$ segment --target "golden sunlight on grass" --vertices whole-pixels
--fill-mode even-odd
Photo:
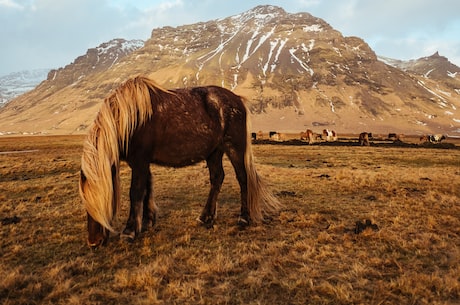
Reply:
[[[195,221],[205,203],[208,190],[208,172],[204,162],[181,170],[153,166],[155,199],[161,210],[156,226],[130,244],[120,241],[118,236],[112,235],[107,245],[92,251],[86,245],[86,217],[78,195],[79,168],[82,138],[76,137],[44,137],[0,138],[0,151],[35,150],[27,153],[0,154],[0,278],[0,299],[2,304],[337,304],[456,304],[460,296],[460,149],[386,147],[254,145],[257,168],[286,207],[264,224],[241,230],[236,226],[239,210],[239,188],[230,164],[226,158],[224,164],[226,178],[219,199],[217,224],[211,229],[205,229]],[[121,170],[123,189],[123,206],[115,226],[121,230],[127,217],[130,170],[124,165]]]

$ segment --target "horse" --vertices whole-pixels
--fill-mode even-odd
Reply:
[[[274,141],[281,142],[285,140],[285,134],[276,132],[275,133],[271,133],[270,136],[270,140]]]
[[[302,131],[301,133],[300,131],[300,140],[302,141],[303,140],[307,140],[307,133]]]
[[[435,134],[433,135],[424,135],[420,137],[420,141],[421,143],[428,142],[435,144],[439,143],[447,138],[447,136],[440,134]]]
[[[323,135],[326,141],[329,142],[337,141],[338,137],[335,131],[333,130],[324,129],[323,131]]]
[[[443,140],[446,139],[446,136],[441,134],[433,134],[435,135],[430,135],[428,136],[428,140],[432,143],[439,143]]]
[[[362,132],[359,136],[359,142],[360,146],[368,146],[370,145],[369,140],[369,133],[365,132]]]
[[[267,214],[277,211],[282,205],[268,189],[264,181],[256,171],[251,145],[249,111],[244,102],[243,98],[226,89],[216,86],[197,87],[185,89],[165,90],[152,80],[141,75],[127,80],[115,89],[104,101],[84,141],[79,186],[79,192],[87,214],[88,245],[93,248],[107,243],[110,232],[114,233],[113,221],[120,206],[120,161],[125,161],[131,169],[130,208],[128,219],[120,237],[132,242],[140,232],[154,225],[156,220],[157,208],[153,198],[151,164],[173,167],[184,167],[205,160],[209,171],[210,179],[210,190],[207,201],[198,219],[201,223],[212,227],[216,217],[216,203],[224,178],[222,159],[225,153],[233,165],[240,188],[241,207],[238,224],[244,227],[262,222]]]
[[[420,139],[420,143],[428,142],[428,136],[426,135],[421,135],[419,141]]]
[[[388,140],[391,141],[398,142],[402,142],[403,138],[404,140],[405,135],[403,134],[389,133],[388,136]]]
[[[309,144],[313,144],[315,139],[314,140],[314,135],[312,130],[308,129],[304,132],[301,132],[300,135],[300,139],[303,140],[307,140]]]
[[[262,140],[264,139],[264,135],[263,131],[259,130],[257,133],[257,139]]]

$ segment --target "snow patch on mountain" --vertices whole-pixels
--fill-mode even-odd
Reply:
[[[8,102],[16,97],[33,89],[39,84],[47,78],[48,73],[51,69],[37,69],[33,70],[30,70],[11,73],[7,75],[0,77],[0,108],[4,106]]]

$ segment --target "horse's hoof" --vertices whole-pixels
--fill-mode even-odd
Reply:
[[[203,217],[201,216],[197,218],[197,221],[202,225],[208,229],[209,229],[213,228],[214,224],[214,220],[212,218],[208,217]]]
[[[249,226],[250,224],[249,220],[246,219],[242,217],[239,217],[238,219],[238,223],[237,223],[241,230],[242,229],[243,229]]]
[[[155,221],[150,221],[152,220],[143,222],[142,226],[142,230],[140,231],[144,232],[148,231],[152,228],[154,227],[155,223]]]
[[[134,231],[132,232],[124,232],[120,235],[120,239],[126,242],[133,243],[135,239],[135,233]]]
[[[202,216],[200,216],[196,218],[196,221],[200,223],[200,224],[204,224],[204,221],[202,220]]]
[[[214,226],[215,221],[213,217],[208,216],[204,216],[202,215],[198,217],[197,220],[199,223],[208,229],[212,229]]]
[[[208,229],[212,229],[214,226],[214,221],[212,220],[210,220],[203,225]]]

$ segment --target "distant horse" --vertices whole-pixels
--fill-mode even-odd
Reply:
[[[430,142],[435,143],[440,143],[441,141],[446,139],[447,137],[444,135],[440,134],[437,134],[430,136]]]
[[[369,133],[365,132],[362,132],[359,136],[359,144],[362,146],[368,146],[370,145],[369,140]]]
[[[428,141],[428,136],[426,135],[421,135],[419,141],[420,139],[420,143],[423,143]]]
[[[276,132],[275,133],[271,133],[270,136],[270,140],[275,141],[281,142],[285,140],[285,134]]]
[[[443,140],[447,138],[445,135],[440,134],[436,134],[434,135],[425,135],[421,137],[420,138],[420,142],[427,142],[429,141],[431,143],[439,143]]]
[[[331,142],[339,140],[338,139],[337,133],[333,130],[324,129],[323,132],[323,137],[327,142]]]
[[[304,132],[301,132],[300,135],[300,139],[308,141],[309,144],[313,144],[315,139],[314,138],[314,134],[312,130],[308,129]]]
[[[257,133],[257,139],[262,140],[263,140],[264,136],[263,131],[259,130]]]
[[[120,237],[132,240],[143,230],[154,224],[156,216],[156,206],[153,199],[151,163],[174,167],[181,167],[194,164],[202,160],[206,160],[210,176],[211,187],[206,204],[199,218],[202,223],[212,225],[216,216],[216,202],[224,177],[222,158],[225,152],[234,167],[241,193],[241,209],[238,223],[243,226],[263,221],[264,214],[278,210],[281,204],[267,189],[255,168],[251,146],[248,111],[242,98],[223,88],[212,86],[173,90],[169,91],[161,88],[148,78],[136,77],[125,82],[106,98],[89,132],[83,148],[79,189],[87,214],[88,244],[93,247],[106,243],[110,232],[115,232],[112,223],[120,204],[120,183],[119,178],[120,160],[125,160],[132,171],[129,219]]]
[[[402,142],[402,141],[404,138],[405,137],[404,134],[389,133],[388,136],[388,140],[393,141]]]

